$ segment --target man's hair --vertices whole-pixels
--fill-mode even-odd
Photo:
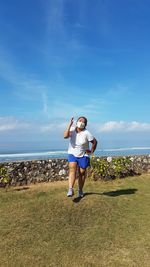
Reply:
[[[85,120],[85,128],[87,125],[87,118],[83,116],[80,116],[77,120],[77,121],[82,118]]]

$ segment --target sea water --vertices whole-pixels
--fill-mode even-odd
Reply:
[[[16,151],[8,151],[7,149],[7,152],[0,151],[0,162],[20,161],[27,160],[45,160],[55,158],[67,158],[67,150],[61,149],[56,149],[40,150],[40,148],[38,152],[38,150],[34,151],[35,150],[26,151],[22,150]],[[141,155],[150,154],[150,147],[130,147],[128,148],[119,148],[101,149],[97,149],[94,154],[96,156],[120,156],[137,155]]]

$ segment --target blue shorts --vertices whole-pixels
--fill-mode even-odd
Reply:
[[[68,161],[71,162],[77,162],[77,164],[80,168],[85,169],[89,166],[90,166],[90,158],[86,156],[80,157],[75,157],[74,155],[70,154],[68,154]]]

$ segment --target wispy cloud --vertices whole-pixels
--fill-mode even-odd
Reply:
[[[14,69],[15,60],[10,53],[5,50],[4,47],[0,46],[0,60],[1,58],[0,63],[0,77],[8,82],[12,83],[13,84],[14,84],[17,78],[16,79],[17,74],[16,76],[16,71]]]
[[[81,115],[87,116],[90,120],[93,117],[99,118],[103,114],[105,109],[109,106],[115,101],[125,96],[129,91],[129,87],[120,84],[111,89],[104,90],[106,93],[103,92],[99,98],[99,95],[93,97],[86,95],[85,91],[81,88],[77,88],[71,85],[65,84],[65,81],[61,82],[64,78],[62,76],[54,82],[53,81],[47,82],[39,79],[36,74],[32,74],[25,73],[21,71],[16,67],[15,60],[10,56],[4,48],[0,47],[0,54],[1,58],[0,65],[0,76],[4,79],[11,84],[12,94],[18,99],[22,101],[28,101],[31,106],[31,102],[36,105],[38,102],[38,108],[34,111],[34,104],[31,110],[31,118],[34,112],[39,113],[37,114],[46,118],[44,119],[63,118],[69,118],[73,116],[77,117]],[[93,88],[94,93],[95,88]],[[62,91],[64,92],[62,96]]]
[[[91,97],[89,99],[88,95],[85,100],[85,92],[82,96],[82,88],[73,88],[73,86],[69,86],[72,87],[68,89],[68,86],[64,82],[61,84],[60,80],[55,81],[54,83],[50,82],[49,85],[37,78],[36,75],[31,74],[29,75],[18,70],[13,61],[9,60],[9,55],[2,49],[0,49],[1,58],[0,67],[0,76],[4,79],[11,84],[11,88],[12,92],[16,98],[18,98],[22,101],[27,101],[40,104],[41,108],[38,112],[46,118],[58,118],[62,117],[65,118],[72,117],[72,115],[77,116],[84,114],[87,116],[95,115],[100,113],[105,101],[102,99]],[[70,95],[70,92],[76,92],[75,96],[72,99],[72,95]],[[64,96],[62,96],[61,90],[65,91],[64,92]],[[62,76],[60,79],[62,80]]]
[[[85,46],[82,35],[86,27],[83,23],[80,22],[80,10],[82,7],[82,1],[78,1],[73,3],[69,3],[63,0],[58,0],[52,1],[48,0],[45,5],[46,21],[46,36],[45,45],[47,53],[46,60],[50,62],[53,65],[57,66],[58,68],[63,66],[69,65],[76,61],[84,51]],[[70,8],[71,13],[74,7],[76,11],[76,15],[73,20],[70,20],[70,12],[67,12],[68,8]],[[87,12],[85,8],[84,13]],[[88,18],[88,13],[86,15]],[[82,16],[84,16],[83,14],[82,12]]]
[[[80,28],[85,28],[89,27],[89,30],[91,30],[91,19],[93,24],[96,27],[92,28],[93,31],[97,31],[99,34],[108,35],[109,32],[110,34],[110,25],[109,6],[109,1],[103,1],[101,0],[93,2],[90,3],[85,0],[79,1],[81,0],[77,1],[76,2],[76,6],[78,6],[78,20],[76,23],[76,25]]]
[[[0,64],[0,77],[8,83],[10,84],[9,90],[11,90],[12,94],[17,98],[19,98],[22,102],[22,100],[34,102],[36,103],[38,100],[39,104],[41,101],[41,110],[38,111],[48,116],[47,92],[49,89],[48,85],[37,77],[37,75],[35,74],[30,73],[30,74],[24,72],[18,69],[15,59],[2,47],[0,47],[0,59],[1,57]]]
[[[64,12],[64,0],[56,0],[54,1],[48,0],[45,6],[47,15],[46,20],[47,18],[47,28],[49,33],[53,33],[52,32],[55,34],[59,33],[60,35],[62,32],[63,36],[65,31],[64,23],[65,19]]]
[[[109,20],[109,5],[108,1],[97,1],[93,4],[87,4],[86,0],[78,1],[78,0],[74,2],[69,4],[69,3],[63,0],[57,0],[53,1],[49,0],[45,3],[46,20],[47,30],[47,37],[48,45],[51,49],[53,44],[57,44],[57,48],[55,45],[55,53],[59,52],[58,51],[59,44],[63,45],[63,48],[67,47],[67,50],[81,50],[86,47],[83,41],[83,31],[93,31],[98,33],[96,34],[107,35],[111,33],[110,26],[111,24]],[[67,10],[70,8],[70,11],[75,10],[76,17],[74,15],[72,20],[69,19]],[[92,18],[92,23],[96,26],[91,28],[91,24],[90,21]],[[64,53],[64,48],[63,51]]]
[[[56,118],[64,117],[62,118],[69,118],[73,116],[76,117],[83,115],[88,117],[91,118],[96,115],[100,115],[101,112],[104,105],[106,105],[105,101],[102,99],[91,98],[87,97],[87,100],[85,97],[81,98],[83,97],[74,96],[74,98],[71,98],[73,97],[69,95],[66,98],[62,97],[54,100],[51,106],[51,117],[53,118],[57,117]]]
[[[42,93],[43,107],[43,111],[46,115],[49,114],[48,109],[48,97],[46,93],[44,92]]]
[[[119,83],[117,84],[113,87],[109,88],[106,92],[105,96],[106,98],[117,99],[121,98],[127,95],[128,93],[129,95],[132,89],[131,86],[127,85],[129,86]]]

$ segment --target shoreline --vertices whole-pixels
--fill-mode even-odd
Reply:
[[[31,161],[55,159],[67,159],[68,155],[67,150],[62,149],[64,150],[58,149],[60,150],[50,151],[41,151],[37,152],[32,151],[28,152],[19,152],[21,151],[9,152],[0,154],[0,163],[14,162],[26,161]],[[121,157],[146,155],[150,155],[150,148],[148,147],[134,147],[130,148],[125,148],[105,149],[97,149],[94,154],[94,156],[101,157]]]
[[[0,159],[0,164],[5,164],[13,162],[13,163],[18,162],[26,162],[31,161],[29,162],[43,161],[60,160],[67,160],[67,155],[69,154],[66,154],[66,156],[60,157],[62,156],[58,157],[45,157],[33,158],[33,159],[27,156],[29,158],[25,159],[27,158],[21,159],[16,159],[12,160],[13,157],[10,158],[12,159],[5,160],[7,161],[3,160],[1,162],[1,156]],[[97,153],[96,153],[89,157],[91,158],[92,156],[100,158],[105,158],[110,157],[114,158],[119,157],[135,157],[146,156],[150,156],[150,153],[132,154],[126,154],[126,153],[124,154],[114,155],[110,153],[111,154],[105,155],[101,155]]]

